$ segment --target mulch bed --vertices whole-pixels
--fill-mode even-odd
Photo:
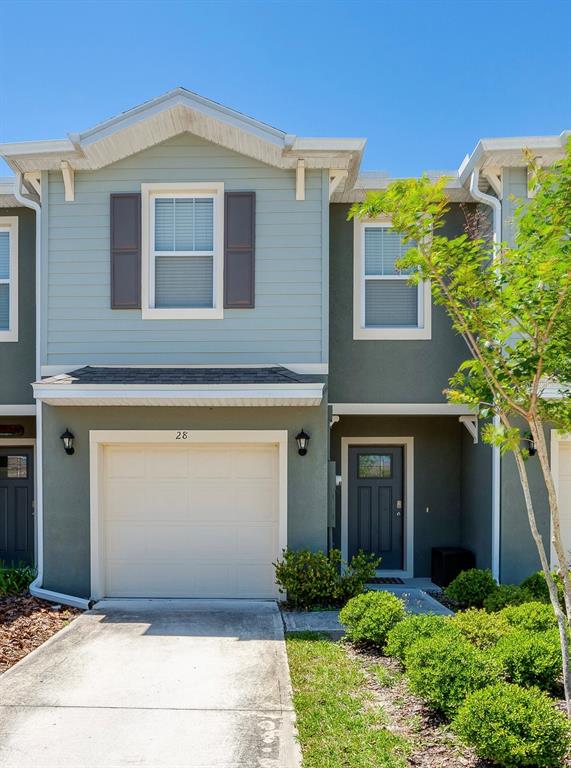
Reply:
[[[490,762],[477,758],[471,750],[459,743],[443,719],[425,705],[422,700],[410,692],[400,664],[397,660],[382,656],[371,650],[365,650],[346,643],[347,652],[353,657],[358,659],[363,663],[368,679],[368,686],[374,696],[375,703],[382,707],[387,714],[389,730],[404,737],[412,746],[412,751],[408,758],[409,765],[415,768],[493,768]],[[381,681],[374,671],[374,667],[382,667]]]
[[[26,594],[0,598],[0,675],[33,650],[42,644],[79,614],[80,610],[64,606],[55,609],[52,604],[38,599]]]

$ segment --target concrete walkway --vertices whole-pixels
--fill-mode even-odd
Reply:
[[[132,765],[141,768],[294,768],[301,764],[295,734],[288,667],[281,618],[276,603],[248,601],[136,600],[102,602],[0,677],[0,768],[121,768]]]

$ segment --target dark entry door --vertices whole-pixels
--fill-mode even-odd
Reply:
[[[403,570],[403,525],[404,521],[403,446],[349,446],[348,535],[349,559],[360,549],[368,553],[373,553],[382,558],[379,569],[392,570]]]
[[[16,448],[0,447],[0,560],[9,565],[21,563],[34,564],[34,554],[33,491],[34,487],[33,470],[33,450],[29,448]]]

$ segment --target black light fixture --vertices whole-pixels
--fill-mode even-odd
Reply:
[[[305,456],[307,453],[308,445],[310,440],[310,436],[302,429],[295,438],[298,446],[298,452],[300,456]]]
[[[75,451],[74,446],[73,448],[74,435],[66,428],[65,432],[60,436],[62,441],[63,441],[64,449],[67,455],[73,455]]]
[[[537,451],[535,443],[532,435],[529,431],[524,434],[524,440],[527,444],[528,455],[531,457],[536,455]]]

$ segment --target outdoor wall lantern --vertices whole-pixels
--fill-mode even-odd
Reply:
[[[310,436],[304,432],[303,427],[302,429],[295,438],[298,446],[298,452],[300,456],[305,456],[307,453],[308,445],[310,440]]]
[[[532,432],[526,432],[523,439],[527,444],[528,455],[531,457],[536,455],[537,450],[536,447],[535,442],[531,433]]]
[[[75,450],[73,446],[74,436],[70,431],[66,428],[65,432],[60,436],[62,441],[63,441],[64,449],[67,455],[73,455]]]

